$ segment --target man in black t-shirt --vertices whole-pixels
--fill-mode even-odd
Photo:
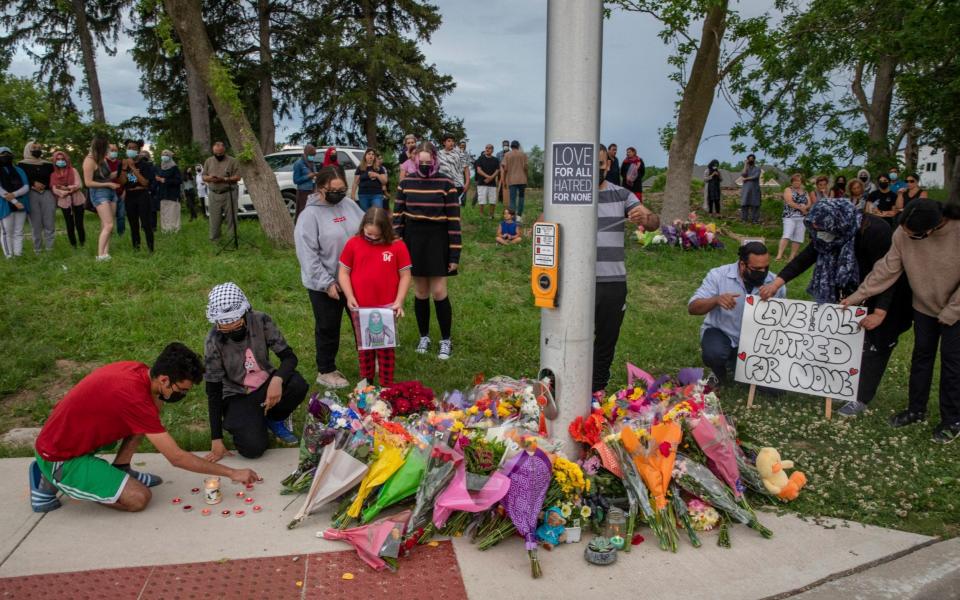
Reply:
[[[897,198],[897,194],[891,189],[889,176],[885,175],[879,175],[877,189],[871,192],[867,198],[867,211],[882,218],[893,228],[897,227],[896,220],[897,212],[895,207]]]
[[[487,144],[484,151],[474,163],[478,200],[481,216],[485,215],[485,207],[490,206],[489,217],[494,219],[496,210],[498,177],[500,169],[500,161],[493,155],[493,144]]]

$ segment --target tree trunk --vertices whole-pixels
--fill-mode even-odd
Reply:
[[[948,193],[948,202],[960,205],[960,154],[952,147],[944,148],[944,184]]]
[[[868,155],[868,164],[875,166],[895,164],[896,156],[898,148],[891,148],[888,137],[889,133],[890,116],[894,93],[898,64],[897,57],[890,55],[883,55],[877,63],[869,109],[870,113],[867,119],[869,144]]]
[[[684,88],[678,114],[676,130],[669,148],[668,168],[661,221],[668,224],[677,219],[684,219],[690,211],[691,177],[694,163],[705,125],[711,109],[719,79],[719,61],[721,44],[725,31],[728,0],[724,0],[711,7],[706,16],[699,44],[689,78]]]
[[[380,84],[380,76],[382,70],[377,61],[367,59],[367,85],[368,89],[367,96],[368,100],[365,107],[364,127],[367,140],[367,147],[377,149],[378,140],[377,119],[378,95]],[[375,13],[370,0],[361,1],[365,32],[365,48],[369,58],[372,54],[373,47],[376,43],[376,34],[374,24]]]
[[[198,74],[198,69],[189,57],[184,56],[187,87],[191,124],[192,141],[200,148],[201,152],[209,152],[211,148],[210,120],[208,104],[208,93],[203,81]]]
[[[106,122],[104,108],[96,65],[95,49],[94,42],[88,24],[86,12],[86,2],[82,0],[72,0],[72,7],[76,23],[76,32],[80,41],[83,65],[94,121],[101,124]]]
[[[271,0],[257,0],[260,66],[259,115],[259,125],[261,148],[266,155],[275,152],[275,126],[273,116],[272,73],[271,28],[270,22],[271,8]]]
[[[237,149],[247,190],[258,213],[260,223],[267,237],[279,245],[293,246],[293,221],[282,199],[275,175],[265,161],[261,147],[244,112],[235,87],[226,69],[216,58],[202,18],[200,3],[193,0],[163,0],[182,45],[184,56],[198,66],[197,73],[207,90],[222,125],[233,148]],[[211,85],[212,76],[216,78],[215,84]]]
[[[907,131],[905,138],[904,153],[905,173],[909,174],[916,171],[919,155],[919,142],[917,136],[918,132],[916,128],[912,126]]]

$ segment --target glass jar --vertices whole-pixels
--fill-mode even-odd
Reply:
[[[604,535],[608,539],[616,537],[623,538],[626,534],[626,516],[623,510],[617,507],[613,507],[608,511],[605,522]]]

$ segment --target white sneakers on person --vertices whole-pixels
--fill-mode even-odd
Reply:
[[[452,341],[448,339],[444,339],[440,341],[439,348],[438,359],[443,360],[447,360],[451,357],[452,353]]]
[[[343,388],[349,386],[349,382],[340,371],[334,371],[328,373],[318,374],[316,379],[317,383],[328,388],[335,389]]]
[[[96,261],[99,262],[110,261],[112,257],[108,254],[104,254],[106,255],[100,255],[96,256]]]
[[[420,339],[416,348],[416,352],[420,354],[425,354],[429,349],[431,342],[430,336],[422,336]]]

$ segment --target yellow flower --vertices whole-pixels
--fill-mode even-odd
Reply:
[[[497,410],[498,416],[502,418],[508,417],[511,413],[508,407],[503,403],[499,403]]]
[[[486,409],[484,412],[484,416],[487,417],[492,417],[493,413],[491,409]]]
[[[479,411],[478,407],[474,405],[474,406],[469,407],[467,410],[467,414],[470,415],[476,415]]]
[[[454,432],[458,432],[464,429],[464,425],[461,421],[457,420],[458,421],[455,421],[451,427],[451,431]]]
[[[581,518],[586,519],[590,518],[592,511],[589,506],[585,505],[583,506],[582,506],[580,510],[580,514]]]

